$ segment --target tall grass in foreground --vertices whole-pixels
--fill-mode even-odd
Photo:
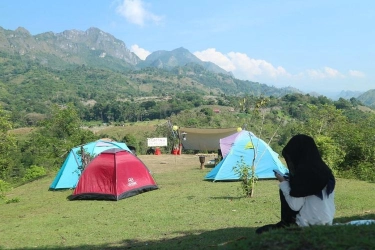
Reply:
[[[279,213],[278,188],[276,180],[262,180],[257,182],[253,199],[241,197],[240,182],[207,182],[202,179],[211,168],[200,170],[194,157],[195,164],[185,168],[177,167],[178,161],[163,165],[156,169],[150,168],[160,189],[118,201],[69,201],[65,199],[73,192],[70,190],[52,192],[47,189],[55,176],[49,176],[17,188],[7,195],[8,200],[15,197],[20,199],[20,203],[0,204],[1,221],[0,226],[0,249],[180,249],[247,249],[251,248],[258,249],[372,249],[375,245],[375,225],[367,226],[330,226],[301,229],[279,230],[261,235],[255,235],[255,229],[265,224],[279,222]],[[336,190],[336,211],[335,222],[340,223],[358,219],[375,219],[375,184],[354,180],[338,179]]]

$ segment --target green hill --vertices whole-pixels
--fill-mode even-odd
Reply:
[[[359,95],[357,99],[367,106],[371,107],[375,107],[375,89],[371,90],[369,90],[364,93],[360,95]]]

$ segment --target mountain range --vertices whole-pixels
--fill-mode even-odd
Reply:
[[[0,27],[0,51],[18,54],[39,62],[43,65],[47,65],[51,67],[60,67],[72,64],[107,67],[111,69],[127,68],[128,69],[141,69],[147,67],[153,67],[161,69],[171,69],[177,66],[182,66],[191,63],[195,63],[212,72],[232,75],[211,62],[203,62],[185,48],[179,48],[172,51],[157,51],[151,54],[143,61],[135,54],[129,50],[124,42],[115,38],[115,37],[96,28],[90,28],[85,31],[71,30],[67,30],[61,33],[47,32],[33,36],[25,29],[21,27],[14,31],[6,30]]]
[[[277,88],[256,82],[237,80],[231,73],[226,71],[215,64],[210,62],[203,62],[188,50],[182,47],[171,51],[160,50],[152,53],[143,61],[134,53],[129,50],[124,42],[105,32],[93,27],[85,31],[73,30],[67,30],[60,33],[47,32],[36,35],[31,35],[29,31],[24,28],[20,27],[13,31],[4,29],[0,26],[0,54],[4,56],[19,56],[20,60],[33,62],[45,67],[58,70],[72,68],[79,66],[83,66],[120,72],[136,71],[148,68],[154,68],[160,70],[166,70],[173,73],[186,76],[192,73],[200,75],[205,74],[217,74],[216,78],[221,80],[216,83],[210,82],[209,86],[203,81],[196,76],[194,80],[201,83],[207,90],[216,89],[222,93],[234,94],[243,93],[259,93],[259,90],[254,92],[252,88],[261,86],[262,95],[280,95],[290,93],[304,93],[296,88]],[[341,97],[347,99],[355,97],[360,100],[363,93],[353,92],[341,92],[338,96],[329,98],[336,99]],[[375,101],[367,94],[365,99],[367,104],[374,105]],[[317,93],[310,93],[313,95],[320,95]]]

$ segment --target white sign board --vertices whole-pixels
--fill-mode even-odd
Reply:
[[[149,138],[148,137],[147,142],[148,147],[154,147],[167,146],[167,138]]]

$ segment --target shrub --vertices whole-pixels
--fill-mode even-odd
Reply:
[[[5,193],[11,190],[11,185],[8,183],[0,179],[0,199],[4,199],[5,197]]]
[[[243,156],[241,156],[240,161],[237,161],[237,165],[233,167],[233,171],[238,175],[239,175],[241,183],[241,190],[243,194],[247,197],[252,197],[254,192],[255,184],[257,181],[257,177],[255,174],[255,169],[254,165],[251,166],[246,164],[246,163]]]
[[[5,203],[8,204],[12,203],[16,203],[20,202],[20,198],[16,197],[17,198],[13,198],[8,200],[7,199]]]
[[[375,177],[374,172],[375,168],[372,163],[364,162],[365,163],[361,163],[355,168],[353,168],[354,175],[355,175],[357,179],[363,180],[366,181],[370,181],[374,182],[375,181]]]
[[[346,169],[340,171],[338,175],[339,177],[349,179],[354,179],[372,182],[375,182],[375,175],[373,174],[375,170],[375,166],[371,163],[366,162],[362,163],[357,164],[359,165],[354,165],[346,168]]]
[[[332,169],[335,174],[337,174],[338,166],[343,162],[345,157],[345,153],[341,147],[336,143],[335,143],[333,139],[329,137],[320,135],[316,137],[316,143],[323,160],[325,161],[328,166]]]
[[[45,171],[44,167],[33,165],[30,168],[26,169],[25,173],[22,179],[24,181],[30,181],[46,175],[46,169]]]

